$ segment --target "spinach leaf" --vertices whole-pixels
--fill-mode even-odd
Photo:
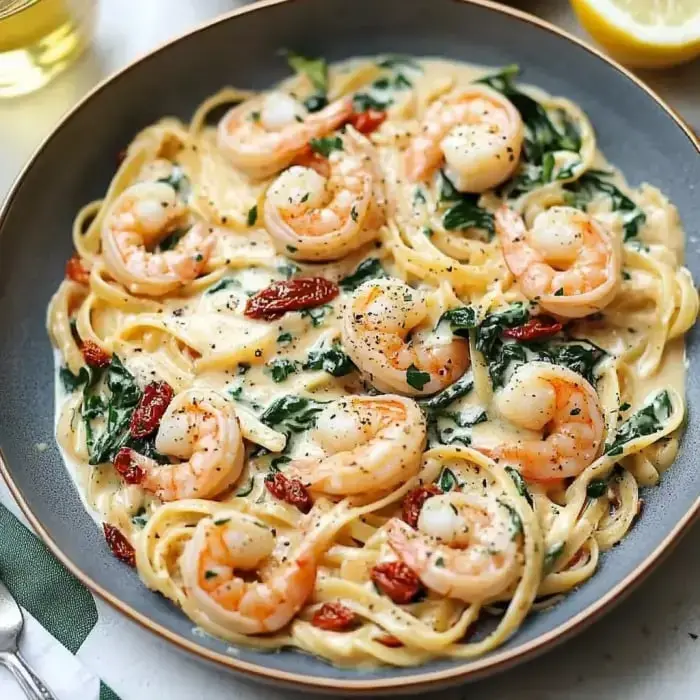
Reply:
[[[326,61],[321,58],[312,58],[290,51],[286,51],[286,57],[289,65],[295,72],[306,75],[316,90],[324,94],[327,92],[328,84],[328,67]]]
[[[546,346],[536,345],[531,345],[532,349],[540,355],[540,359],[571,369],[586,378],[591,384],[595,383],[594,371],[597,365],[607,354],[603,349],[589,341],[581,340],[577,340],[562,344],[550,344]]]
[[[210,295],[222,290],[227,289],[231,287],[240,289],[241,285],[240,281],[234,278],[228,277],[229,278],[224,278],[219,281],[206,290],[205,294]]]
[[[287,395],[274,400],[263,413],[260,417],[262,423],[289,436],[294,433],[299,433],[315,426],[316,416],[323,408],[323,404],[312,399],[293,395]]]
[[[301,311],[302,318],[309,318],[313,327],[319,327],[324,324],[326,315],[334,308],[330,304],[325,304],[318,307],[306,309]]]
[[[301,268],[297,265],[290,261],[281,264],[277,267],[277,271],[284,275],[286,279],[289,279],[300,272]]]
[[[442,170],[440,171],[439,180],[439,198],[441,202],[456,202],[443,215],[442,223],[446,230],[465,231],[471,228],[476,228],[486,231],[490,241],[495,231],[493,214],[478,206],[479,195],[459,192]]]
[[[487,232],[490,241],[495,232],[493,214],[478,206],[479,195],[469,195],[465,194],[459,202],[447,210],[443,216],[442,222],[445,229],[455,231],[465,231],[472,228],[477,228]]]
[[[607,480],[603,479],[599,480],[592,480],[587,486],[587,496],[590,498],[597,498],[605,494],[607,490],[608,486]]]
[[[498,388],[503,387],[506,383],[507,373],[512,364],[520,365],[527,361],[527,353],[524,346],[516,342],[509,343],[500,343],[492,355],[487,358],[490,375],[494,388]]]
[[[327,158],[329,157],[330,153],[336,150],[343,151],[343,146],[342,139],[338,136],[327,136],[329,137],[312,138],[309,142],[311,149],[315,152]]]
[[[576,125],[563,110],[549,111],[536,100],[519,90],[514,82],[519,73],[518,65],[511,65],[496,74],[482,78],[476,82],[484,84],[500,92],[510,100],[519,111],[526,129],[522,156],[525,166],[507,187],[510,195],[515,196],[553,180],[571,176],[572,166],[554,174],[554,152],[561,151],[579,152],[582,144],[581,136]],[[549,114],[556,115],[560,126],[555,125]]]
[[[319,92],[315,93],[306,99],[303,103],[308,112],[313,113],[319,111],[328,105],[328,99],[324,93]]]
[[[250,209],[247,214],[247,223],[248,227],[252,227],[256,224],[258,215],[257,205],[253,205]]]
[[[158,242],[157,248],[160,252],[171,250],[176,247],[180,240],[186,234],[189,229],[187,228],[177,228]]]
[[[145,507],[141,507],[135,514],[131,516],[131,522],[138,527],[141,528],[145,527],[149,519],[147,515]]]
[[[163,456],[158,454],[154,445],[154,436],[136,440],[129,436],[129,425],[131,416],[141,397],[142,393],[131,374],[124,366],[118,356],[114,354],[109,365],[102,372],[101,378],[105,379],[103,387],[97,380],[85,388],[81,413],[85,425],[89,460],[90,464],[94,465],[113,461],[120,448],[125,446],[130,447],[147,456],[152,457],[158,461],[167,461]],[[99,421],[101,428],[98,434],[94,421]]]
[[[308,356],[307,361],[302,367],[306,370],[323,370],[335,377],[339,377],[347,375],[356,369],[352,361],[342,349],[339,343],[335,343],[332,347],[311,349]]]
[[[174,165],[170,174],[166,177],[156,180],[156,182],[167,184],[175,190],[175,192],[186,198],[189,194],[191,188],[189,180],[180,166]]]
[[[90,386],[97,371],[87,365],[80,368],[78,374],[73,374],[68,367],[61,367],[59,371],[59,377],[63,387],[66,392],[72,392],[83,385]]]
[[[285,381],[289,376],[297,371],[297,362],[283,358],[276,358],[267,363],[265,371],[272,378],[275,383],[279,383]]]
[[[438,186],[439,190],[438,195],[440,202],[457,202],[462,198],[462,194],[457,190],[449,179],[441,169],[439,172]]]
[[[646,215],[634,202],[609,181],[603,178],[609,177],[610,173],[597,170],[589,170],[574,182],[568,183],[563,187],[569,193],[568,200],[571,205],[585,210],[592,200],[601,194],[607,196],[610,200],[612,210],[620,213],[623,222],[624,240],[627,241],[637,236],[640,229],[646,221]]]
[[[436,415],[456,400],[465,396],[473,389],[473,377],[471,372],[467,372],[454,383],[435,395],[428,399],[423,399],[418,401],[421,406],[429,417]]]
[[[564,543],[562,542],[551,547],[545,554],[543,561],[543,570],[545,574],[550,572],[553,568],[557,560],[564,550]]]
[[[458,487],[459,483],[453,471],[444,466],[437,481],[439,488],[444,492],[448,492]]]
[[[352,291],[368,280],[377,278],[386,277],[387,275],[378,258],[367,258],[358,265],[354,272],[340,280],[339,285],[345,291]]]
[[[430,374],[419,370],[414,364],[411,364],[406,371],[406,381],[410,386],[419,391],[423,389],[424,385],[430,381]]]
[[[515,484],[517,491],[528,503],[532,508],[533,504],[533,500],[526,483],[520,472],[511,466],[506,466],[505,470],[509,475]]]
[[[244,497],[250,494],[254,487],[255,481],[252,476],[247,483],[240,489],[235,493],[235,497]]]
[[[514,540],[517,536],[523,532],[523,523],[517,511],[508,503],[502,500],[498,499],[498,503],[507,511],[510,517],[511,525],[511,540]]]
[[[437,422],[435,427],[439,444],[449,445],[460,443],[468,447],[471,443],[471,429],[473,426],[488,420],[486,412],[480,406],[474,406],[459,412],[455,412],[441,411],[437,417],[441,419]],[[448,424],[451,423],[456,427]],[[444,425],[448,422],[447,426]]]
[[[438,323],[445,321],[450,323],[453,334],[460,337],[468,338],[469,330],[477,327],[477,315],[476,311],[473,307],[467,306],[452,309],[444,313],[441,317]]]
[[[664,424],[672,414],[673,410],[670,397],[667,390],[662,390],[646,405],[636,412],[618,428],[612,443],[606,447],[605,454],[612,456],[617,456],[622,454],[625,445],[636,438],[652,434],[662,429]]]
[[[547,343],[504,341],[501,335],[504,329],[523,325],[529,318],[529,311],[525,305],[519,302],[505,309],[488,315],[476,328],[476,348],[483,353],[489,367],[490,376],[495,388],[501,387],[505,384],[507,371],[514,364],[522,364],[530,360],[540,360],[566,367],[580,374],[590,382],[595,383],[595,367],[606,355],[605,351],[589,341],[575,339],[567,342],[551,341]]]
[[[496,344],[500,342],[500,336],[503,330],[507,328],[512,328],[524,324],[529,318],[529,311],[523,302],[517,302],[504,309],[487,315],[477,329],[476,338],[476,348],[488,358],[492,354]]]
[[[557,114],[562,124],[561,129],[557,128],[550,118],[546,109],[536,100],[517,89],[513,80],[519,75],[519,66],[511,65],[494,75],[483,78],[475,82],[485,84],[500,92],[510,100],[518,110],[529,133],[524,145],[526,158],[530,162],[541,163],[545,153],[562,150],[579,151],[581,147],[581,137],[575,125],[571,123],[563,112]]]
[[[356,93],[353,97],[353,110],[358,113],[365,112],[370,110],[383,111],[392,104],[393,100],[387,98],[383,100],[375,97],[368,93]]]

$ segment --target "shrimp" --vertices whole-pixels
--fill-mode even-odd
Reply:
[[[510,512],[496,497],[454,491],[427,499],[419,515],[417,531],[401,520],[394,518],[387,525],[388,542],[396,554],[420,579],[427,588],[443,596],[470,602],[493,598],[509,587],[518,574],[518,546]]]
[[[487,445],[477,437],[473,438],[472,447],[492,457],[516,466],[526,478],[538,481],[548,481],[577,476],[596,458],[604,433],[603,413],[596,391],[588,381],[572,370],[541,361],[534,361],[517,368],[508,383],[495,397],[496,408],[503,417],[523,429],[543,432],[547,437],[526,437],[494,446]]]
[[[521,216],[504,204],[495,214],[495,223],[507,266],[516,278],[523,294],[551,313],[568,318],[579,318],[603,309],[615,296],[621,282],[621,259],[619,243],[603,225],[587,214],[569,206],[555,206],[537,215],[531,229],[527,229]]]
[[[137,482],[145,489],[153,493],[164,502],[190,498],[213,498],[229,488],[239,477],[243,467],[244,449],[240,429],[233,407],[223,396],[211,390],[190,389],[176,395],[163,415],[156,437],[155,446],[159,452],[177,457],[185,461],[173,464],[160,465],[152,459],[132,450],[130,456],[138,475]]]
[[[212,621],[241,634],[252,635],[275,632],[291,621],[313,592],[319,559],[329,542],[329,531],[333,530],[332,513],[323,515],[313,509],[306,518],[302,538],[299,544],[283,557],[275,557],[275,536],[273,530],[257,518],[234,511],[218,513],[216,519],[204,518],[199,521],[191,539],[186,543],[180,562],[181,572],[188,596],[193,597],[198,606]]]
[[[380,492],[392,489],[418,473],[426,439],[426,422],[421,410],[413,400],[395,395],[353,396],[342,398],[328,405],[319,416],[315,428],[309,437],[327,453],[319,459],[304,458],[293,461],[285,467],[285,475],[298,478],[312,490],[335,496],[346,496]]]
[[[466,371],[470,363],[468,344],[450,333],[445,334],[429,325],[427,303],[421,292],[413,289],[397,278],[369,280],[357,288],[345,307],[343,321],[343,340],[349,356],[375,387],[383,391],[395,391],[410,395],[429,395],[452,384]]]
[[[308,113],[304,107],[290,96],[280,92],[271,92],[249,100],[233,108],[223,117],[218,127],[218,144],[235,167],[255,178],[264,178],[275,174],[285,168],[305,149],[312,138],[322,137],[344,124],[353,113],[352,99],[344,98],[336,101],[317,112]]]
[[[160,182],[142,182],[129,187],[120,194],[107,212],[101,234],[103,256],[106,267],[111,276],[133,293],[157,296],[163,295],[195,279],[202,272],[214,246],[214,239],[206,225],[199,223],[192,226],[179,240],[173,249],[160,252],[150,252],[148,248],[153,246],[178,227],[186,223],[187,209],[170,185]]]
[[[518,111],[510,101],[498,92],[484,86],[472,86],[454,91],[431,105],[427,111],[418,135],[413,138],[406,152],[406,169],[408,177],[414,181],[425,179],[445,161],[444,173],[460,192],[480,193],[497,186],[509,178],[517,168],[523,141],[523,123]]]
[[[343,149],[331,151],[328,160],[330,172],[327,178],[311,167],[293,166],[281,174],[268,190],[264,206],[264,221],[266,229],[286,255],[297,260],[322,261],[338,259],[374,239],[384,219],[385,200],[381,184],[381,176],[374,149],[368,140],[353,129],[348,128],[342,139]]]

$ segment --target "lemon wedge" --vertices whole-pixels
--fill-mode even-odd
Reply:
[[[584,28],[616,59],[625,64],[636,67],[665,67],[679,64],[700,56],[700,0],[571,0],[571,4]]]

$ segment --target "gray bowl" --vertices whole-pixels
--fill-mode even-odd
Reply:
[[[355,55],[392,52],[419,55],[437,55],[495,66],[518,63],[525,69],[525,80],[577,101],[592,119],[602,149],[634,184],[647,180],[657,184],[677,204],[690,236],[699,234],[700,202],[692,187],[700,181],[698,144],[666,105],[629,74],[583,44],[533,17],[489,3],[448,0],[300,0],[260,3],[199,28],[138,61],[95,89],[60,125],[39,150],[9,196],[0,225],[0,355],[2,472],[31,522],[64,564],[90,588],[148,629],[206,660],[226,666],[248,677],[310,690],[380,694],[395,691],[417,691],[484,676],[523,660],[576,632],[611,606],[659,561],[690,523],[700,504],[700,472],[691,456],[698,447],[700,427],[691,419],[678,460],[658,488],[646,490],[644,515],[620,545],[602,558],[598,573],[553,609],[530,616],[520,630],[501,648],[473,661],[439,660],[418,668],[340,669],[290,649],[269,655],[243,648],[232,652],[223,641],[194,635],[192,623],[169,601],[146,590],[134,573],[111,556],[98,529],[86,514],[53,442],[53,362],[45,327],[46,304],[62,278],[64,262],[71,254],[70,224],[79,206],[103,194],[116,166],[116,156],[139,130],[167,113],[187,118],[199,102],[225,84],[262,89],[284,77],[287,68],[276,53],[281,46],[335,60]],[[688,338],[689,372],[688,391],[691,408],[699,401],[697,330]],[[700,279],[700,256],[695,249],[688,251],[688,263],[696,279]],[[40,453],[34,445],[46,441],[50,448]]]

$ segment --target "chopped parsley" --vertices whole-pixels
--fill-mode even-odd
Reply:
[[[430,380],[430,374],[419,370],[414,364],[411,364],[406,372],[406,380],[409,385],[415,389],[420,391]]]
[[[255,205],[248,211],[247,218],[247,223],[248,227],[252,227],[256,224],[258,213],[257,205]]]
[[[313,138],[308,142],[313,151],[327,158],[328,158],[333,151],[337,150],[342,151],[343,149],[343,144],[340,136],[326,136],[328,137]]]

